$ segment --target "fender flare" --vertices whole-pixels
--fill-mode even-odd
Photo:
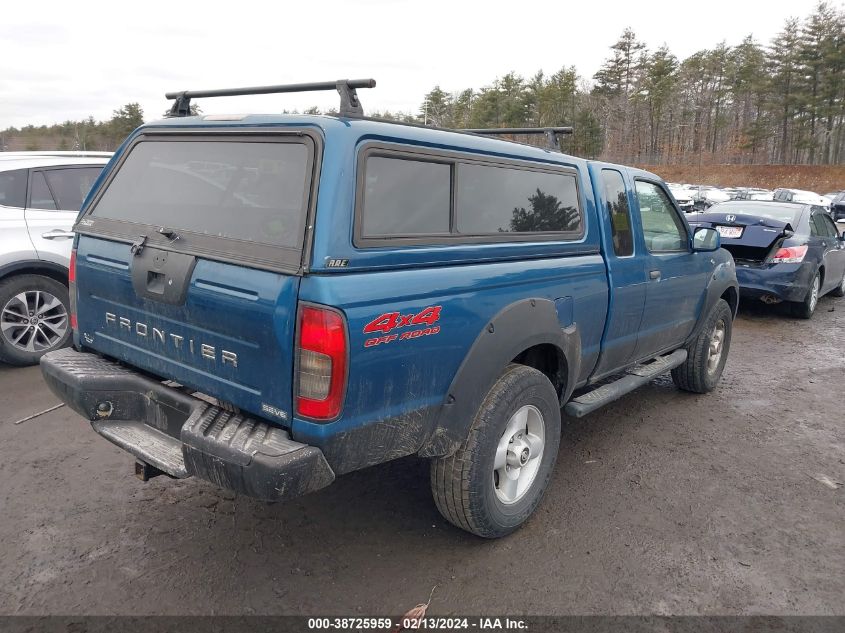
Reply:
[[[560,397],[562,405],[570,396],[580,371],[581,357],[580,333],[576,324],[562,324],[561,320],[567,320],[567,315],[559,315],[555,301],[536,298],[518,301],[504,308],[486,324],[473,343],[453,379],[435,420],[431,435],[419,452],[420,457],[442,456],[452,454],[466,438],[473,419],[485,396],[507,365],[523,351],[540,344],[554,345],[564,363]]]
[[[49,261],[34,259],[36,260],[20,260],[0,267],[0,280],[4,279],[17,273],[34,274],[41,274],[62,281],[67,286],[68,268]]]
[[[698,336],[707,320],[708,316],[716,303],[728,289],[733,289],[734,304],[730,305],[733,318],[737,315],[739,299],[739,286],[736,278],[735,265],[731,256],[730,260],[724,259],[715,266],[708,283],[702,309],[696,324],[686,341],[685,346],[691,344]]]

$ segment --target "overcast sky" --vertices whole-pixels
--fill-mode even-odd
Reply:
[[[539,69],[551,74],[563,66],[575,65],[582,77],[591,78],[608,54],[608,48],[628,25],[653,49],[665,43],[680,59],[723,40],[733,46],[749,33],[766,43],[790,16],[803,18],[813,10],[817,0],[711,0],[695,2],[646,0],[556,1],[531,0],[471,2],[432,0],[323,0],[319,2],[189,2],[145,0],[136,3],[44,0],[38,3],[5,2],[0,16],[0,128],[76,120],[92,115],[98,120],[109,119],[113,110],[129,102],[140,102],[147,120],[158,118],[166,109],[165,91],[372,77],[378,81],[377,89],[358,91],[366,110],[416,111],[425,93],[438,83],[446,91],[480,87],[511,70],[528,77]],[[199,100],[204,112],[271,112],[317,105],[324,109],[338,104],[335,93],[305,94]]]

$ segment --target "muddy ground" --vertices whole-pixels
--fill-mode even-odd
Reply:
[[[429,614],[824,614],[845,612],[845,491],[845,427],[843,407],[845,300],[824,298],[812,322],[795,320],[770,309],[743,309],[735,325],[733,347],[721,387],[707,397],[681,393],[664,377],[585,419],[567,422],[556,472],[540,510],[520,532],[498,542],[483,541],[455,529],[440,517],[430,497],[427,463],[408,458],[349,475],[319,493],[280,506],[229,495],[202,481],[159,478],[145,484],[134,478],[131,458],[95,434],[86,422],[64,408],[17,426],[12,422],[55,403],[35,368],[0,370],[0,614],[398,614],[423,601],[437,584]]]

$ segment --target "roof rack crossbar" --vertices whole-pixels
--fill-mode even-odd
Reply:
[[[335,90],[339,93],[341,101],[339,115],[351,118],[363,118],[363,109],[357,95],[356,88],[373,88],[377,84],[374,79],[341,79],[335,81],[249,87],[206,90],[167,92],[164,97],[174,100],[168,116],[173,117],[190,116],[190,99],[197,98],[267,94]]]
[[[503,128],[463,129],[462,131],[476,134],[487,135],[537,135],[542,134],[546,137],[549,149],[560,151],[560,146],[558,140],[558,135],[573,133],[573,128],[569,126],[564,127],[543,127],[533,128],[525,127]]]

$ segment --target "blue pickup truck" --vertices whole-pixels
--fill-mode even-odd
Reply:
[[[44,356],[42,372],[52,390],[88,420],[96,432],[135,456],[139,478],[196,476],[245,495],[276,502],[322,488],[344,473],[412,454],[431,460],[431,489],[438,509],[452,524],[483,537],[501,537],[522,525],[540,503],[559,452],[562,413],[579,418],[667,371],[682,390],[704,394],[716,386],[727,358],[739,295],[734,264],[713,228],[691,229],[661,179],[646,171],[572,157],[555,151],[482,135],[363,118],[354,82],[337,82],[343,104],[338,116],[273,115],[187,116],[192,93],[177,93],[172,118],[142,126],[129,137],[95,184],[78,218],[70,276],[74,346]]]

